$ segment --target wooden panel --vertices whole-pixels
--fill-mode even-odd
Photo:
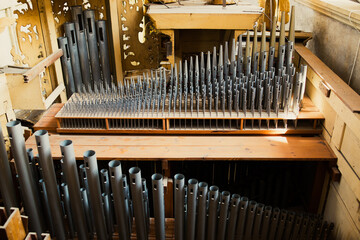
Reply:
[[[331,141],[335,146],[338,150],[340,150],[343,139],[345,127],[346,126],[344,121],[337,115],[335,121],[333,133],[331,140]]]
[[[18,208],[11,208],[12,214],[7,218],[5,223],[0,225],[0,239],[17,240],[24,239],[26,235],[25,231],[20,214],[20,212]],[[0,210],[1,211],[5,213],[5,209],[1,207]]]
[[[171,160],[266,160],[273,161],[277,160],[308,161],[331,161],[335,160],[335,156],[320,137],[258,137],[250,136],[246,137],[230,136],[223,137],[187,136],[115,136],[51,135],[50,141],[53,157],[57,159],[61,158],[59,143],[64,140],[71,139],[74,145],[76,158],[81,160],[84,152],[90,149],[96,151],[99,160],[109,160],[113,159],[130,160],[158,160],[162,159]],[[33,135],[26,142],[28,148],[33,148],[36,155],[36,143]]]
[[[358,176],[360,176],[360,160],[359,162],[360,156],[360,140],[352,131],[349,127],[345,127],[344,135],[343,137],[343,141],[340,148],[341,152],[344,156],[357,175]]]
[[[332,91],[331,96],[333,92],[338,98],[342,100],[345,105],[353,112],[360,113],[360,96],[338,76],[307,48],[301,44],[295,44],[295,50],[301,57],[309,66],[325,83]]]
[[[360,234],[359,230],[354,223],[353,219],[351,217],[349,210],[346,205],[345,205],[341,195],[337,191],[333,184],[330,185],[326,207],[324,213],[324,218],[329,222],[334,222],[335,224],[334,235],[334,239],[360,239]]]

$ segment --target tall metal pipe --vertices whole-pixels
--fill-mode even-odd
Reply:
[[[264,204],[260,203],[258,203],[256,207],[255,217],[254,221],[253,234],[253,239],[260,239],[262,218],[263,218]]]
[[[88,199],[88,195],[85,188],[80,188],[81,197],[81,201],[84,209],[86,221],[87,227],[90,234],[88,235],[92,235],[94,231],[93,229],[92,218],[90,213],[91,211],[90,205]]]
[[[51,217],[51,212],[47,195],[45,183],[44,179],[40,179],[38,182],[39,186],[42,203],[42,205],[44,208],[45,209],[44,213],[47,223],[46,221],[46,226],[47,226],[49,230],[51,235],[55,234],[54,233],[54,226]]]
[[[71,59],[70,52],[68,44],[68,39],[65,37],[60,37],[56,40],[58,41],[59,48],[63,50],[63,56],[61,57],[61,61],[63,76],[65,81],[67,97],[70,98],[70,97],[76,90],[74,81],[74,77],[71,63]]]
[[[191,240],[195,239],[195,235],[196,217],[197,202],[198,182],[196,179],[189,179],[188,184],[187,205],[187,210],[186,231],[186,238],[187,240]]]
[[[42,233],[44,229],[44,220],[41,206],[39,197],[36,186],[31,177],[31,173],[30,166],[28,163],[27,155],[25,145],[25,141],[23,136],[23,132],[20,121],[12,121],[6,124],[11,144],[11,149],[13,154],[16,167],[19,177],[19,182],[23,197],[24,206],[26,212],[29,217],[30,230],[36,232],[40,239]]]
[[[252,238],[253,226],[255,215],[256,208],[257,202],[255,201],[250,201],[249,203],[246,220],[245,227],[245,240],[249,240]]]
[[[287,219],[288,211],[284,209],[282,209],[280,213],[279,223],[278,224],[278,228],[276,234],[276,239],[282,239],[283,235],[284,235],[286,220]]]
[[[208,196],[209,202],[208,218],[207,225],[207,240],[215,240],[216,236],[216,232],[217,218],[218,212],[217,212],[219,201],[219,188],[216,186],[211,186],[209,189],[209,198]]]
[[[78,44],[76,36],[75,23],[71,22],[65,22],[64,25],[65,36],[67,37],[68,43],[68,47],[70,54],[72,69],[73,70],[74,82],[76,92],[77,92],[81,91],[82,85],[82,79],[78,49]]]
[[[198,192],[199,192],[198,197],[198,212],[196,226],[196,239],[199,240],[205,240],[206,232],[206,226],[207,206],[208,186],[209,185],[205,182],[200,182]]]
[[[97,43],[96,29],[95,22],[95,11],[90,9],[88,9],[83,12],[85,25],[87,36],[88,45],[90,61],[93,84],[97,86],[100,82],[100,70],[99,55]]]
[[[174,177],[175,182],[174,195],[174,199],[175,203],[174,206],[175,226],[175,239],[178,240],[183,240],[184,238],[184,211],[185,195],[185,191],[184,187],[185,183],[185,176],[181,174],[176,174]]]
[[[153,201],[153,205],[155,221],[155,227],[156,239],[159,240],[165,240],[165,218],[164,193],[163,182],[163,178],[161,174],[153,174],[151,178],[152,178],[152,185]]]
[[[150,211],[149,202],[148,191],[147,187],[146,180],[145,178],[142,178],[143,195],[143,201],[145,216],[146,229],[147,233],[148,234],[150,230]]]
[[[227,220],[228,210],[230,198],[230,192],[226,191],[223,191],[221,194],[220,207],[219,220],[217,232],[217,240],[221,240],[225,239],[225,236],[227,224]]]
[[[243,239],[243,238],[245,231],[246,216],[247,212],[248,204],[249,201],[247,197],[242,197],[240,200],[239,208],[239,212],[237,224],[235,235],[235,239],[237,240],[239,239]]]
[[[82,80],[83,84],[89,89],[91,89],[91,78],[89,60],[88,54],[88,50],[86,38],[86,34],[84,20],[82,12],[82,8],[81,4],[76,6],[72,6],[71,9],[72,20],[75,24],[76,33],[76,37],[78,45],[78,51],[79,55],[82,78]]]
[[[127,207],[126,203],[125,202],[125,194],[122,182],[122,175],[121,162],[117,160],[112,160],[114,161],[110,161],[108,165],[109,167],[111,186],[113,194],[115,211],[116,221],[117,222],[119,238],[122,239],[128,239],[130,238],[128,225],[128,216],[126,211]]]
[[[70,202],[73,213],[73,216],[76,227],[77,233],[77,237],[84,240],[88,238],[88,233],[86,221],[87,217],[86,216],[84,207],[82,203],[82,198],[80,188],[79,178],[77,168],[73,144],[71,140],[65,140],[60,143],[60,148],[62,156],[62,160],[63,164],[62,165],[63,169],[62,169],[66,176],[66,181],[68,188],[70,198]]]
[[[66,235],[60,203],[60,200],[57,188],[57,184],[55,171],[53,161],[51,154],[51,151],[48,132],[45,130],[39,130],[34,133],[36,139],[37,147],[39,155],[39,159],[42,170],[43,176],[45,182],[47,197],[49,202],[49,206],[51,211],[51,215],[52,221],[55,227],[54,232],[57,239],[66,239]]]
[[[98,40],[99,47],[100,59],[101,66],[104,83],[110,86],[111,82],[111,77],[110,68],[109,57],[108,42],[106,26],[106,21],[104,20],[98,20],[97,22],[96,20],[96,25]]]
[[[134,215],[133,210],[133,205],[132,201],[130,197],[130,192],[129,187],[127,183],[127,178],[125,174],[123,174],[121,180],[121,186],[123,187],[123,191],[125,202],[125,211],[127,218],[127,233],[129,237],[131,235],[133,219]]]
[[[102,193],[102,201],[105,217],[106,224],[108,233],[110,237],[111,238],[112,238],[113,232],[113,228],[112,215],[110,207],[109,200],[111,200],[111,196],[105,193]]]
[[[141,172],[140,168],[136,167],[133,167],[129,169],[130,179],[130,187],[132,198],[132,199],[134,205],[135,225],[136,225],[137,239],[142,240],[148,239],[147,238],[147,234],[145,218],[145,212],[143,202],[143,193],[142,189],[143,189],[142,185]]]
[[[272,207],[270,206],[266,206],[264,211],[262,223],[262,227],[260,235],[261,235],[261,240],[266,240],[269,234],[269,230],[271,218]]]
[[[18,202],[17,197],[15,191],[15,187],[13,181],[10,167],[7,153],[6,149],[5,142],[1,126],[0,127],[0,187],[1,195],[3,199],[6,211],[9,217],[11,213],[10,208],[13,207],[18,207]]]
[[[108,235],[106,230],[106,226],[104,212],[102,205],[102,201],[100,188],[99,177],[96,155],[95,151],[89,150],[84,153],[84,160],[89,188],[90,193],[91,207],[93,212],[94,218],[94,222],[97,235],[97,238],[102,239],[107,239]]]
[[[238,217],[239,206],[240,200],[240,195],[236,194],[233,194],[231,199],[230,206],[230,214],[227,232],[227,236],[226,239],[229,240],[233,240],[235,237],[236,224]]]
[[[278,208],[274,208],[271,217],[270,230],[268,239],[270,240],[274,240],[275,238],[276,233],[279,220],[280,216],[280,209]]]

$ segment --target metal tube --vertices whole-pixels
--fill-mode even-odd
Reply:
[[[295,216],[296,216],[295,212],[289,212],[286,222],[284,235],[284,239],[290,239],[290,238],[293,228],[295,220]]]
[[[196,239],[199,240],[205,240],[206,232],[206,226],[207,206],[207,202],[208,188],[208,184],[204,182],[200,182],[199,185],[198,205],[198,212],[196,226]]]
[[[219,188],[216,186],[211,186],[209,189],[209,209],[208,213],[207,230],[207,239],[210,240],[214,240],[216,236],[216,232],[217,218],[218,212],[217,212],[219,201]]]
[[[107,84],[109,87],[111,83],[111,77],[110,68],[109,57],[108,42],[106,26],[106,21],[104,20],[98,20],[97,22],[96,20],[96,25],[98,40],[99,46],[100,60],[104,84]]]
[[[114,201],[115,213],[118,229],[119,238],[122,239],[128,239],[130,238],[128,229],[128,220],[127,218],[129,217],[126,211],[127,207],[125,203],[125,194],[122,182],[122,175],[121,162],[117,160],[112,160],[114,161],[110,161],[108,165],[109,167],[111,183],[111,186],[113,194]]]
[[[66,181],[68,188],[70,198],[70,202],[73,214],[74,221],[76,226],[77,234],[78,239],[88,239],[88,231],[86,225],[87,215],[86,217],[84,206],[82,203],[81,199],[83,199],[82,194],[80,190],[79,178],[77,168],[73,144],[71,140],[65,140],[60,143],[60,147],[61,153],[63,157],[62,159],[63,165],[62,163],[63,171],[66,176]],[[87,203],[87,197],[86,200]]]
[[[86,223],[88,228],[88,232],[92,233],[89,235],[92,235],[94,230],[93,229],[92,220],[90,212],[91,211],[90,206],[88,199],[88,195],[85,188],[81,188],[80,190],[81,196],[82,205],[85,213]]]
[[[90,193],[91,207],[93,212],[94,218],[95,227],[97,235],[97,238],[102,239],[107,239],[108,237],[106,230],[106,226],[104,212],[102,207],[102,203],[100,187],[98,169],[95,151],[89,150],[84,153],[84,160],[89,188]]]
[[[278,224],[280,216],[280,209],[278,208],[274,208],[271,217],[270,230],[268,239],[270,240],[274,240],[275,238],[276,233],[278,226]]]
[[[146,179],[144,178],[140,179],[142,180],[143,194],[143,203],[144,207],[145,217],[146,228],[147,234],[149,233],[150,225],[150,210],[149,203],[148,192],[146,183]]]
[[[230,214],[227,232],[227,236],[226,239],[229,240],[233,240],[235,236],[236,225],[238,216],[240,199],[240,195],[236,194],[233,194],[231,199],[230,206]]]
[[[127,179],[125,174],[123,174],[121,180],[121,186],[123,186],[123,190],[122,193],[124,194],[125,204],[125,211],[127,218],[127,232],[128,236],[130,236],[132,231],[132,226],[134,214],[133,213],[133,204],[131,199],[130,198],[130,192],[129,187],[127,183]]]
[[[174,196],[175,202],[174,206],[175,226],[175,239],[178,240],[183,240],[184,238],[184,213],[185,193],[184,185],[185,183],[185,176],[181,174],[177,174],[174,176],[175,184],[174,192],[175,198]]]
[[[286,211],[288,210],[282,209],[280,213],[280,215],[278,227],[276,235],[276,239],[282,239],[282,238],[284,234],[285,226],[288,212]]]
[[[85,25],[87,36],[88,45],[90,61],[93,84],[93,86],[95,86],[99,85],[100,81],[100,71],[99,54],[97,44],[96,28],[95,23],[95,14],[94,10],[88,9],[83,12]]]
[[[9,217],[11,213],[10,208],[13,207],[18,207],[18,201],[16,196],[14,183],[13,181],[10,167],[7,153],[6,149],[5,142],[1,126],[0,127],[0,187],[1,195],[3,199],[6,211]]]
[[[74,238],[75,234],[74,223],[72,215],[72,208],[71,208],[69,192],[68,187],[66,183],[62,183],[61,185],[62,191],[63,200],[65,211],[66,216],[67,216],[69,231],[69,236],[70,238]],[[56,226],[55,227],[56,229]]]
[[[235,238],[236,240],[241,239],[243,239],[244,234],[245,230],[246,216],[248,205],[248,201],[249,201],[247,197],[242,197],[240,200],[239,209],[239,213],[237,225],[235,234]]]
[[[23,199],[25,210],[29,218],[30,230],[36,232],[40,239],[42,233],[44,229],[44,220],[43,215],[41,210],[41,206],[39,196],[34,182],[31,178],[31,173],[30,166],[28,163],[27,155],[25,145],[25,141],[23,136],[23,132],[20,121],[12,121],[6,124],[11,144],[11,147],[16,167],[19,177],[19,182],[21,190],[23,195]]]
[[[76,36],[75,24],[72,22],[65,22],[64,25],[65,36],[67,37],[68,43],[68,47],[70,54],[71,63],[73,72],[74,82],[76,92],[77,92],[81,91],[82,85],[82,80],[81,69],[79,63],[80,63],[78,49],[78,44]]]
[[[257,203],[256,210],[254,224],[253,235],[253,239],[257,239],[256,240],[260,239],[261,228],[261,224],[263,215],[264,207],[265,207],[264,204],[260,203],[258,205]]]
[[[262,227],[260,235],[261,235],[261,240],[266,240],[268,238],[269,232],[270,223],[271,219],[271,215],[272,207],[270,206],[266,206],[264,212],[263,216]]]
[[[250,201],[249,204],[247,214],[245,229],[245,240],[250,240],[252,237],[253,225],[255,216],[256,206],[257,205],[256,201]]]
[[[221,240],[225,239],[225,236],[227,224],[227,220],[228,210],[230,198],[230,192],[226,191],[223,191],[221,194],[220,209],[219,220],[217,232],[217,240]]]
[[[112,214],[111,212],[113,208],[112,206],[112,202],[110,189],[110,185],[108,171],[107,169],[102,169],[101,171],[100,169],[100,174],[101,184],[103,192],[106,196],[102,195],[103,202],[105,198],[106,198],[108,202],[107,203],[103,203],[104,207],[106,222],[107,222],[108,232],[108,233],[111,237],[113,233],[113,219]],[[105,210],[108,209],[108,212]]]
[[[63,50],[63,55],[61,58],[61,62],[63,75],[65,82],[67,95],[68,99],[74,92],[76,92],[74,80],[74,77],[71,63],[70,50],[69,51],[68,41],[66,37],[60,37],[56,40],[58,41],[59,48]]]
[[[140,168],[136,167],[133,167],[129,169],[130,179],[130,187],[134,209],[135,220],[136,230],[137,234],[136,235],[139,240],[147,239],[147,234],[145,218],[145,212],[143,202],[143,196],[142,185],[141,172]]]
[[[46,218],[47,221],[46,224],[49,230],[51,235],[55,234],[54,233],[54,226],[51,217],[51,212],[47,195],[46,188],[45,184],[44,179],[40,179],[38,182],[40,186],[40,193],[42,202],[42,206],[43,206],[45,210],[44,214]]]
[[[292,232],[292,239],[299,239],[300,235],[300,230],[302,223],[303,216],[304,215],[301,214],[297,215],[294,223],[294,228]]]
[[[197,199],[198,185],[198,181],[195,179],[190,179],[188,182],[188,187],[187,206],[187,210],[186,231],[186,239],[189,240],[194,240],[195,238],[195,231],[196,219]]]
[[[54,168],[53,160],[51,155],[51,151],[48,132],[45,130],[37,130],[34,135],[36,140],[39,157],[40,165],[42,169],[43,176],[45,183],[47,196],[49,203],[49,205],[51,212],[52,221],[55,227],[54,232],[57,239],[66,239],[66,235],[65,230],[62,213],[61,211],[60,200],[57,188],[56,176]]]
[[[78,51],[80,62],[81,71],[82,79],[83,84],[89,89],[91,89],[91,78],[89,61],[88,54],[88,49],[87,45],[85,28],[83,15],[82,12],[82,8],[81,4],[76,6],[72,6],[71,9],[72,20],[75,24],[76,33],[76,37],[78,45]]]
[[[152,185],[153,201],[153,205],[155,221],[155,227],[156,239],[159,240],[165,240],[165,214],[164,197],[163,178],[161,174],[153,174],[152,177]]]

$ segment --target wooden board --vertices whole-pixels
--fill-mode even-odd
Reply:
[[[262,13],[262,8],[245,2],[241,2],[237,5],[231,5],[224,8],[222,6],[210,5],[205,5],[197,3],[192,3],[184,1],[181,6],[176,3],[167,4],[168,8],[166,6],[157,4],[150,4],[147,14],[155,23],[156,29],[252,29],[254,24],[261,15]]]
[[[61,135],[50,135],[50,142],[53,159],[59,159],[62,157],[59,145],[61,141],[69,139],[73,141],[76,159],[82,160],[84,152],[91,149],[96,151],[98,160],[110,160],[114,159],[129,160],[188,160],[192,161],[213,160],[255,160],[278,161],[333,161],[337,158],[328,147],[324,140],[319,137],[290,137],[276,136],[272,137],[264,136],[220,136],[207,137],[205,136],[127,136]],[[27,148],[33,148],[35,156],[37,152],[35,137],[31,136],[26,142]]]
[[[331,94],[334,93],[337,97],[343,101],[346,106],[350,108],[351,111],[359,113],[360,111],[360,95],[353,90],[337,75],[328,67],[317,57],[307,48],[301,44],[295,44],[295,50],[300,56],[309,66],[325,83],[331,90]]]
[[[24,239],[26,235],[25,231],[21,217],[20,212],[18,208],[11,208],[12,213],[11,214],[11,215],[6,218],[6,216],[5,209],[1,207],[0,209],[1,213],[0,220],[1,220],[0,227],[0,239],[16,240],[23,239]]]

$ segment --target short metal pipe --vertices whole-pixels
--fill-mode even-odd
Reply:
[[[70,198],[70,202],[74,220],[76,226],[77,234],[78,239],[88,239],[88,235],[87,224],[86,222],[87,218],[84,207],[81,200],[82,198],[80,188],[79,177],[78,175],[76,162],[73,144],[71,140],[65,140],[60,143],[60,148],[62,156],[62,160],[63,164],[62,165],[63,169],[62,169],[66,176],[66,181],[68,188]]]
[[[209,202],[208,220],[207,223],[207,240],[215,240],[216,236],[216,230],[218,213],[219,195],[219,188],[216,186],[211,186],[209,189],[209,198],[208,196]]]
[[[221,194],[220,206],[219,221],[217,231],[217,240],[221,240],[225,239],[225,237],[227,225],[228,210],[230,199],[230,192],[226,191],[223,191]]]
[[[90,61],[93,84],[93,87],[98,86],[100,82],[100,70],[99,55],[97,43],[96,29],[95,22],[95,11],[90,9],[88,9],[83,12],[85,25],[87,36],[88,45]]]
[[[239,206],[240,200],[240,195],[236,194],[233,194],[230,203],[230,214],[226,238],[228,240],[233,240],[235,236],[236,225],[238,217]]]
[[[91,78],[90,67],[89,63],[88,50],[86,38],[86,34],[84,20],[82,10],[82,6],[80,5],[76,5],[78,6],[72,6],[71,9],[72,20],[75,24],[76,33],[76,37],[78,45],[78,51],[80,62],[81,71],[83,84],[89,89],[91,89]]]
[[[274,208],[272,213],[271,218],[270,229],[268,238],[269,240],[273,240],[276,239],[275,237],[278,226],[278,224],[280,216],[280,209],[278,208]]]
[[[67,216],[69,231],[69,236],[70,238],[74,238],[75,237],[75,233],[73,217],[72,210],[70,202],[70,198],[69,193],[68,186],[66,183],[62,183],[61,185],[63,201],[65,212],[66,216]],[[56,229],[56,226],[55,227]]]
[[[45,210],[44,214],[46,218],[47,221],[46,224],[49,229],[51,235],[55,234],[54,233],[54,226],[51,217],[51,212],[47,195],[45,183],[43,178],[38,181],[39,186],[42,203],[42,207],[43,206]]]
[[[164,195],[163,178],[161,174],[153,174],[151,178],[152,178],[152,185],[153,201],[153,205],[155,221],[155,227],[156,239],[159,240],[165,240],[165,212],[164,199]]]
[[[130,239],[128,224],[128,219],[129,217],[126,211],[127,207],[125,201],[125,195],[124,188],[122,182],[122,175],[121,162],[117,160],[112,160],[114,161],[110,161],[108,165],[109,167],[111,186],[113,194],[114,202],[115,213],[118,230],[119,238],[122,239]]]
[[[97,238],[102,239],[107,239],[108,237],[107,233],[104,212],[102,205],[102,201],[101,194],[99,179],[99,173],[97,163],[96,154],[94,150],[89,150],[84,153],[84,160],[89,188],[90,193],[91,207],[93,212],[94,218],[95,229],[97,234]]]
[[[251,240],[252,236],[254,220],[255,216],[257,202],[255,201],[250,201],[249,203],[246,220],[245,229],[245,240]]]
[[[31,173],[30,166],[28,162],[24,139],[23,132],[20,121],[12,121],[6,124],[11,144],[11,147],[16,167],[19,177],[20,188],[21,188],[25,210],[29,218],[30,230],[36,232],[39,238],[44,230],[44,220],[41,206],[37,188],[34,182],[31,177]]]
[[[143,194],[143,202],[145,214],[145,219],[147,235],[149,233],[150,229],[150,211],[149,202],[148,191],[146,183],[146,179],[144,178],[142,178]]]
[[[143,189],[141,176],[141,172],[140,168],[136,167],[133,167],[129,169],[130,181],[130,187],[132,198],[132,199],[134,206],[135,223],[136,227],[136,233],[137,239],[142,240],[148,239],[147,238],[147,234],[145,216],[145,212],[143,202]]]
[[[9,217],[11,213],[10,208],[13,207],[18,207],[18,203],[17,196],[16,196],[14,183],[12,177],[10,166],[6,149],[5,142],[1,126],[0,127],[0,187],[1,195],[3,199],[6,211]]]
[[[276,234],[276,239],[282,239],[283,235],[284,235],[286,220],[287,219],[288,211],[284,209],[282,209],[280,213],[279,223],[278,224],[278,228]]]
[[[264,204],[260,203],[258,203],[256,207],[255,217],[254,222],[253,235],[253,239],[260,239],[261,228],[262,224],[261,226],[263,216],[264,206],[265,208]]]
[[[64,25],[65,36],[67,37],[68,43],[68,47],[70,54],[71,63],[73,72],[74,82],[76,92],[77,92],[81,91],[82,85],[82,79],[78,49],[78,44],[76,36],[75,23],[71,22],[65,22]]]
[[[174,199],[175,203],[174,206],[175,226],[175,239],[178,240],[183,240],[184,238],[184,213],[185,195],[185,191],[184,187],[185,183],[185,176],[181,174],[176,174],[174,177],[175,184],[174,191]]]
[[[267,239],[269,234],[269,230],[270,226],[271,218],[272,207],[270,206],[266,206],[264,210],[262,223],[262,227],[260,235],[262,237],[259,239],[263,240]]]
[[[112,204],[113,206],[112,199],[110,189],[110,183],[109,179],[108,170],[106,169],[102,169],[101,171],[100,169],[100,174],[101,184],[103,192],[102,197],[103,201],[104,201],[105,198],[107,201],[107,203],[103,202],[103,206],[104,204],[105,217],[108,229],[108,234],[112,236],[113,232],[113,221],[112,208],[113,210]],[[104,195],[105,193],[105,197]]]
[[[235,238],[236,240],[243,239],[245,231],[245,227],[247,210],[249,201],[247,197],[242,197],[240,200],[238,218],[237,225],[235,233]]]
[[[112,216],[110,207],[109,202],[110,196],[108,194],[104,193],[102,193],[102,200],[104,211],[106,224],[107,226],[107,230],[110,237],[112,238],[113,232],[113,227]]]
[[[80,191],[81,195],[81,199],[85,214],[86,222],[88,230],[92,235],[93,232],[93,227],[91,213],[90,215],[91,210],[90,205],[88,199],[88,195],[85,188],[81,188]]]
[[[195,179],[189,179],[188,184],[188,189],[187,206],[187,210],[186,231],[186,238],[187,240],[191,240],[195,239],[195,235],[196,217],[197,202],[198,188],[198,181]]]
[[[198,212],[196,226],[196,239],[199,240],[205,240],[206,232],[206,226],[207,206],[208,186],[209,185],[205,182],[201,182],[199,183],[198,196]]]
[[[96,22],[96,26],[98,39],[100,58],[101,67],[102,71],[102,75],[104,83],[110,87],[111,81],[110,65],[109,58],[108,42],[106,25],[106,21],[104,20],[99,20],[97,21]]]
[[[67,97],[70,98],[70,97],[76,90],[74,81],[74,77],[71,63],[71,59],[70,52],[68,44],[68,39],[65,37],[60,37],[57,39],[59,48],[63,50],[63,56],[61,57],[61,61],[63,76],[65,82],[66,88]]]
[[[66,235],[60,203],[60,200],[57,188],[57,184],[55,171],[53,161],[51,154],[51,151],[48,132],[45,130],[39,130],[34,133],[36,141],[39,157],[40,165],[42,169],[42,172],[45,183],[47,196],[49,202],[49,206],[51,211],[51,215],[52,221],[55,226],[54,231],[56,239],[66,239]]]

